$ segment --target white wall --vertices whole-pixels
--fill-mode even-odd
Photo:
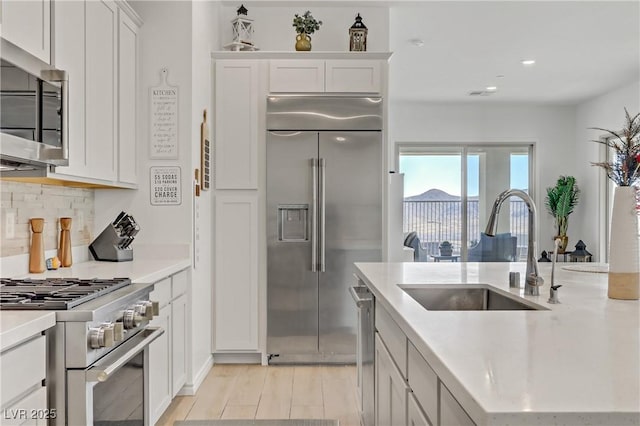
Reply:
[[[192,273],[192,330],[191,337],[193,377],[199,380],[204,371],[197,371],[197,367],[206,368],[211,358],[212,340],[212,285],[213,275],[212,266],[213,226],[212,190],[206,191],[202,190],[200,197],[195,197],[195,234],[194,249],[195,267]],[[192,164],[191,171],[200,167],[200,128],[203,110],[207,109],[207,122],[209,123],[210,141],[213,141],[212,108],[212,79],[211,52],[217,49],[219,44],[217,27],[210,24],[217,21],[220,7],[218,3],[201,1],[192,4],[192,22],[193,26],[192,37],[192,120],[191,124],[192,134]]]
[[[538,252],[552,249],[552,237],[556,234],[553,219],[546,211],[544,207],[545,188],[554,184],[560,174],[576,174],[573,151],[575,136],[575,107],[569,106],[485,105],[480,103],[474,104],[438,104],[403,102],[393,102],[390,107],[389,169],[395,170],[395,143],[439,142],[464,143],[472,142],[483,143],[502,143],[525,142],[535,144],[535,202],[537,207],[539,220],[538,237]],[[569,236],[571,245],[578,238],[582,238],[582,231],[570,220]],[[581,205],[573,216],[582,215]]]
[[[614,130],[622,129],[625,121],[624,108],[626,107],[632,116],[640,111],[640,80],[632,83],[581,104],[576,107],[576,136],[573,148],[573,162],[576,166],[574,174],[582,190],[582,196],[579,207],[581,215],[574,214],[571,218],[570,224],[580,230],[580,234],[589,251],[599,260],[604,261],[603,252],[607,242],[601,239],[599,224],[605,220],[600,213],[600,207],[604,200],[604,195],[600,183],[604,176],[604,172],[601,168],[591,166],[591,162],[599,161],[599,153],[600,145],[591,141],[599,138],[604,132],[596,130],[590,130],[591,126]]]
[[[294,51],[296,33],[292,25],[294,14],[302,15],[305,11],[310,10],[315,19],[323,21],[321,28],[312,35],[312,51],[349,51],[349,36],[348,31],[355,21],[356,14],[360,12],[364,24],[368,27],[367,51],[389,51],[389,12],[388,7],[355,6],[344,6],[340,4],[333,3],[329,6],[310,5],[302,2],[291,2],[291,6],[279,7],[249,5],[247,18],[253,19],[254,35],[253,40],[256,47],[264,51]],[[220,20],[220,34],[221,46],[232,41],[232,29],[230,21],[237,16],[236,11],[240,4],[232,6],[224,6],[221,11]]]

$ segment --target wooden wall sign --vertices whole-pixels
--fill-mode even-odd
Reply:
[[[160,71],[161,79],[160,86],[150,87],[150,159],[178,159],[178,96],[179,88],[168,84],[167,80],[168,74],[168,69],[164,68]]]
[[[181,169],[177,166],[165,166],[161,167],[150,167],[150,191],[151,205],[180,205],[182,200],[181,195]]]

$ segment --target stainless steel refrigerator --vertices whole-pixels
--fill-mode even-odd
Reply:
[[[271,363],[355,363],[357,315],[348,290],[353,283],[354,262],[380,261],[382,250],[382,99],[373,97],[280,96],[267,98],[267,235],[268,301],[267,348]]]

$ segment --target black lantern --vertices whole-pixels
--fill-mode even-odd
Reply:
[[[359,13],[358,13],[355,19],[355,23],[351,27],[349,30],[350,40],[350,51],[355,51],[366,52],[366,42],[368,30],[366,26],[363,24],[362,19]]]
[[[591,260],[592,254],[586,250],[586,244],[580,239],[575,246],[575,250],[570,253],[570,258],[571,262],[590,262]]]

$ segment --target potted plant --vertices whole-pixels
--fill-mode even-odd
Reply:
[[[310,35],[321,28],[322,22],[315,19],[312,15],[310,11],[306,11],[302,16],[295,14],[293,20],[293,26],[295,29],[297,34],[295,47],[297,51],[311,51],[311,39]]]
[[[558,253],[564,253],[568,243],[567,231],[568,227],[568,216],[572,213],[574,208],[577,204],[579,199],[580,189],[576,183],[576,179],[572,176],[560,176],[555,186],[547,188],[547,194],[545,202],[548,212],[554,217],[558,230],[554,240],[559,237],[561,241],[558,248]]]
[[[640,180],[640,113],[631,116],[625,107],[625,124],[621,131],[614,131],[601,128],[591,128],[595,130],[606,132],[606,136],[595,141],[608,147],[612,153],[612,161],[591,163],[604,169],[607,175],[616,185],[611,216],[609,244],[608,298],[635,300],[640,298],[640,245],[637,232],[639,205],[638,199]]]

